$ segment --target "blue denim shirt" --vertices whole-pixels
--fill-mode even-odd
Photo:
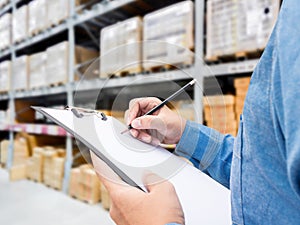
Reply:
[[[287,224],[300,224],[300,117],[300,80],[300,5],[298,0],[285,0],[282,5],[278,21],[263,55],[252,76],[250,85],[247,95],[237,137],[221,134],[216,131],[201,125],[188,121],[182,137],[176,149],[176,154],[187,157],[194,165],[217,181],[231,190],[232,218],[233,224],[276,224],[280,225]]]

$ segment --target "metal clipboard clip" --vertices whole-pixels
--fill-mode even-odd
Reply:
[[[76,107],[69,106],[65,106],[64,110],[70,110],[77,118],[81,118],[89,116],[93,116],[94,115],[98,117],[102,120],[105,121],[107,120],[107,115],[106,117],[105,113],[97,111],[97,110],[88,109]]]

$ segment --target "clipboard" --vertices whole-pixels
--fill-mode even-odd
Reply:
[[[89,110],[85,109],[81,112],[73,108],[63,110],[40,107],[31,107],[45,116],[66,130],[92,151],[95,155],[101,159],[124,181],[130,185],[138,188],[143,191],[147,191],[143,184],[143,177],[146,172],[155,173],[161,177],[170,181],[174,186],[185,215],[186,225],[198,225],[200,224],[223,225],[231,224],[230,199],[230,191],[197,169],[178,157],[162,148],[153,146],[139,141],[132,137],[129,133],[121,135],[126,126],[114,118],[93,110]]]

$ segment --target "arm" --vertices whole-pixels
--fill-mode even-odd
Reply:
[[[134,129],[131,130],[131,134],[135,137],[145,142],[151,143],[155,145],[161,142],[164,143],[171,144],[178,143],[175,154],[187,158],[198,168],[209,175],[223,185],[229,188],[229,182],[231,162],[234,141],[234,137],[227,135],[228,136],[223,135],[216,131],[207,127],[185,120],[165,106],[158,111],[154,115],[148,116],[142,116],[146,112],[161,102],[156,98],[141,98],[139,99],[135,99],[130,102],[129,109],[126,113],[125,117],[127,124],[131,124]]]
[[[189,121],[187,121],[184,131],[175,151],[175,154],[182,156],[188,159],[192,162],[194,166],[204,172],[223,185],[229,189],[230,172],[234,140],[235,138],[230,135],[224,135],[212,129],[202,125]]]

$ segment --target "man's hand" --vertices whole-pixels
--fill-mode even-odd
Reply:
[[[166,106],[163,107],[157,111],[153,115],[143,116],[143,115],[156,106],[162,102],[158,99],[153,97],[149,97],[147,98],[139,98],[131,100],[129,104],[129,108],[125,114],[125,120],[128,126],[130,123],[134,129],[129,130],[133,136],[142,141],[156,145],[160,143],[171,144],[177,144],[181,137],[186,124],[186,120],[181,117]]]
[[[184,217],[182,209],[174,187],[170,182],[160,180],[162,179],[153,174],[149,175],[145,178],[145,185],[150,192],[146,193],[134,187],[125,184],[105,163],[92,153],[91,153],[93,164],[102,183],[108,191],[112,201],[112,205],[110,211],[110,215],[117,225],[163,225],[169,223],[173,223],[184,224]]]

